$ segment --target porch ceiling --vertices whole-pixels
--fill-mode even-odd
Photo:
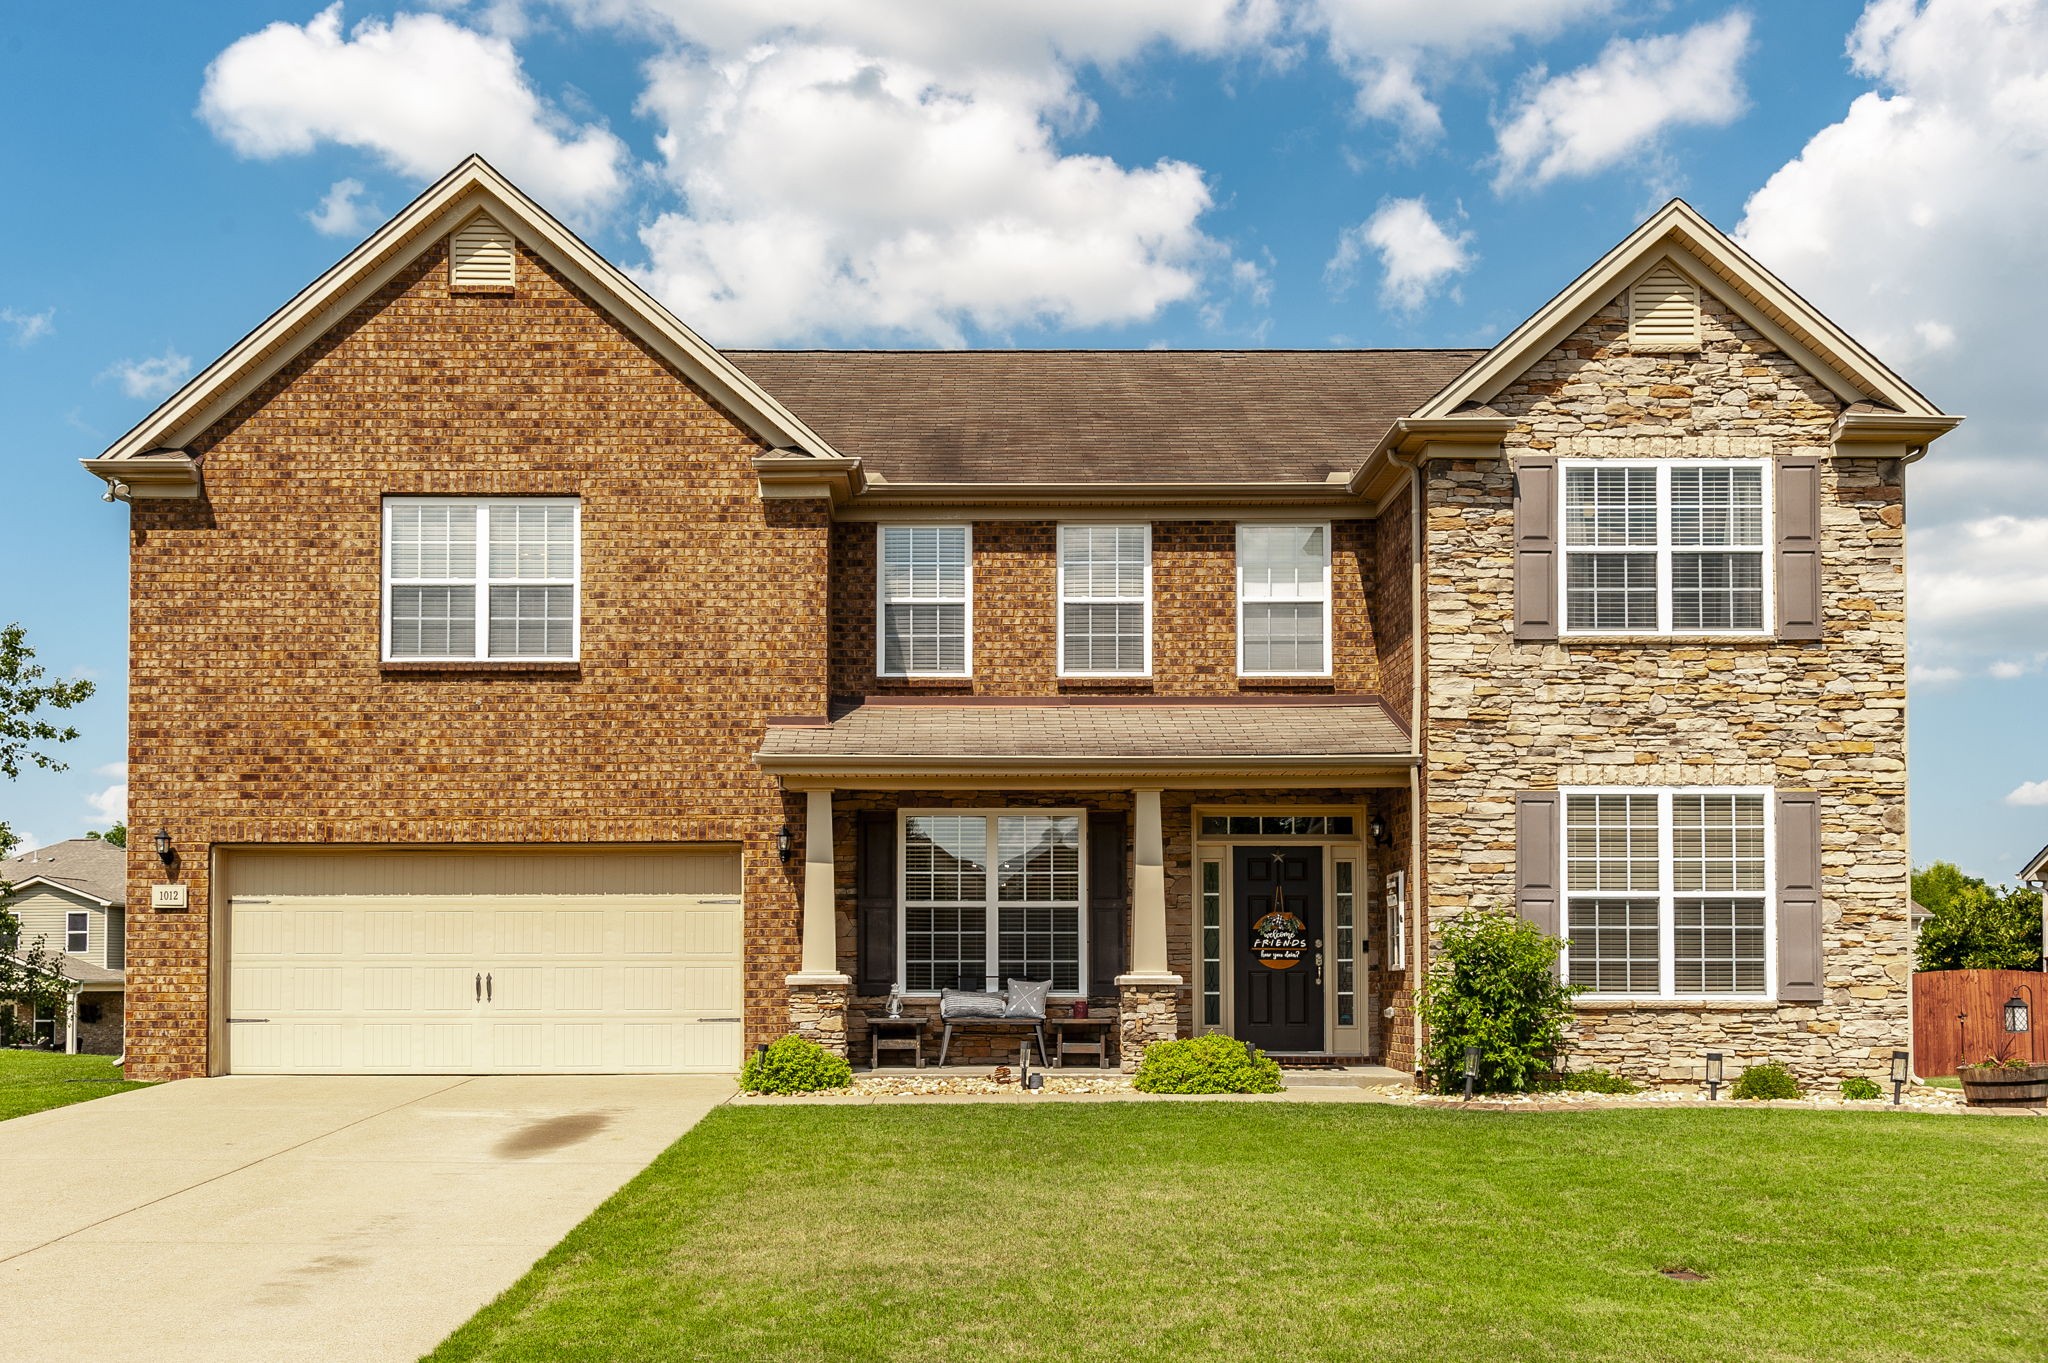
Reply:
[[[1407,735],[1376,697],[1335,696],[1161,701],[1087,697],[1010,700],[954,700],[950,698],[873,698],[836,707],[829,719],[769,722],[756,761],[793,786],[857,781],[867,785],[915,785],[966,781],[985,786],[996,779],[1012,787],[1130,784],[1136,782],[1206,785],[1404,784],[1415,761]]]

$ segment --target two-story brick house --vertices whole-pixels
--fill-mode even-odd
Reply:
[[[1494,349],[1337,352],[717,352],[480,160],[453,171],[88,467],[132,506],[131,802],[135,828],[169,834],[167,864],[138,837],[131,902],[183,883],[186,907],[136,912],[128,933],[129,1052],[137,1073],[732,1069],[746,1046],[798,1029],[852,1047],[893,988],[916,1013],[960,980],[1051,979],[1056,1012],[1083,998],[1118,1018],[1127,1064],[1147,1040],[1220,1028],[1276,1051],[1414,1063],[1420,1031],[1410,1001],[1436,925],[1472,908],[1520,911],[1566,939],[1580,1062],[1692,1078],[1704,1049],[1824,1075],[1869,1069],[1907,1037],[1905,748],[1903,470],[1954,423],[1681,202],[1665,208]]]

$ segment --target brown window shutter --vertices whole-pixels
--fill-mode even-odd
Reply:
[[[1116,977],[1124,972],[1126,927],[1129,905],[1129,841],[1127,816],[1121,812],[1092,812],[1088,817],[1088,890],[1089,936],[1088,993],[1093,997],[1114,999],[1117,995]]]
[[[897,866],[897,819],[894,811],[861,811],[857,816],[855,872],[857,932],[857,992],[863,995],[887,994],[898,979],[896,915]]]
[[[1815,1002],[1823,998],[1820,796],[1811,792],[1779,792],[1776,797],[1777,867],[1776,903],[1778,947],[1778,997],[1783,1002]]]
[[[1550,937],[1561,937],[1560,902],[1561,815],[1562,797],[1558,791],[1519,792],[1516,797],[1516,869],[1518,913]]]
[[[1515,462],[1514,483],[1515,580],[1514,585],[1514,639],[1522,641],[1556,640],[1559,632],[1559,597],[1557,551],[1558,471],[1555,457],[1526,455]]]
[[[1777,637],[1789,640],[1818,640],[1822,638],[1821,545],[1821,459],[1815,455],[1784,456],[1776,462],[1775,487]]]

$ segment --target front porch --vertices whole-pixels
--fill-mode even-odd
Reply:
[[[878,1060],[874,1033],[895,1004],[901,1018],[921,1020],[924,1061],[979,1066],[1016,1063],[1027,1031],[960,1020],[944,1043],[948,990],[1005,991],[1017,980],[1049,983],[1042,1010],[1055,1031],[1106,1031],[1117,1065],[1133,1070],[1148,1044],[1208,1032],[1234,1034],[1295,1067],[1374,1064],[1413,1069],[1413,1021],[1408,988],[1412,760],[1397,751],[1404,737],[1374,705],[1376,729],[1360,735],[1362,705],[967,706],[901,706],[887,758],[861,753],[841,724],[771,728],[762,763],[805,797],[802,969],[788,977],[791,1028],[866,1066]],[[1118,753],[1107,710],[1131,711],[1143,744],[1198,738],[1173,730],[1223,720],[1237,752],[1211,732],[1207,754]],[[1002,750],[959,752],[962,721],[1013,731]],[[1103,752],[1060,754],[1077,710]],[[944,734],[951,752],[907,751],[918,732]],[[1301,742],[1320,723],[1320,744]]]

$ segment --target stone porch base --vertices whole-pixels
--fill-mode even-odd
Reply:
[[[1183,984],[1178,975],[1132,976],[1118,977],[1119,1003],[1119,1053],[1122,1069],[1128,1072],[1136,1069],[1147,1046],[1155,1042],[1175,1039],[1178,1034],[1177,1015]]]
[[[793,1032],[817,1043],[825,1049],[841,1056],[848,1056],[848,1007],[852,983],[846,976],[792,975],[787,981],[790,992],[790,1024]]]

